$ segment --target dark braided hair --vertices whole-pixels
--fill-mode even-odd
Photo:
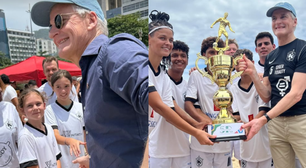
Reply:
[[[155,28],[158,27],[163,26],[167,26],[173,29],[173,26],[168,22],[170,18],[170,17],[167,13],[163,12],[160,12],[156,10],[152,10],[149,16],[149,17],[152,21],[149,24],[149,32],[151,32],[149,35],[150,37],[154,36],[154,32],[158,30],[158,29],[152,32],[151,31]],[[165,70],[170,64],[171,63],[169,58],[166,58],[170,56],[167,56],[163,57],[161,64],[162,69]]]
[[[170,18],[170,17],[167,13],[163,12],[160,12],[156,10],[152,10],[149,16],[149,18],[153,21],[149,23],[149,32],[155,28],[161,26],[167,26],[171,28],[172,29],[173,29],[172,25],[168,22]],[[149,35],[153,36],[154,32],[153,32]]]

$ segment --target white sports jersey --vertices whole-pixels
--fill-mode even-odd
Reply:
[[[256,73],[262,73],[263,75],[264,71],[264,65],[260,64],[259,60],[258,62],[254,63],[256,71],[258,72]]]
[[[149,136],[149,157],[159,158],[180,157],[191,155],[189,151],[188,153],[189,144],[185,134],[174,126],[166,121],[166,119],[159,115],[156,126],[152,131]],[[170,107],[174,107],[173,102],[172,90],[171,85],[171,81],[169,77],[165,71],[160,69],[158,73],[154,73],[150,63],[149,80],[150,80],[149,87],[154,86],[156,90],[160,95],[164,103]],[[185,143],[180,142],[185,139]]]
[[[46,82],[46,83],[40,86],[37,90],[41,93],[43,93],[43,91],[46,95],[47,100],[46,102],[46,106],[51,104],[54,103],[57,98],[56,94],[54,93],[52,96],[53,90],[51,86],[50,86],[48,82]],[[69,98],[73,101],[74,101],[78,102],[78,98],[76,92],[76,90],[73,84],[72,86],[72,90],[69,96]]]
[[[165,71],[161,70],[160,66],[159,68],[159,72],[157,73],[154,72],[152,67],[150,63],[149,74],[149,92],[157,91],[159,94],[163,102],[170,107],[174,107],[172,98],[173,96],[171,91],[171,82],[168,75],[167,75]],[[159,121],[160,115],[154,111],[152,107],[150,105],[149,107],[149,112],[148,116],[149,126],[149,135],[156,126],[158,121]]]
[[[25,167],[26,164],[28,167],[37,165],[41,168],[46,168],[44,167],[53,168],[57,168],[57,161],[61,156],[61,154],[57,145],[57,142],[55,138],[53,130],[50,125],[46,124],[44,124],[46,132],[44,133],[43,131],[39,130],[28,123],[26,123],[20,134],[18,142],[18,150],[19,162],[21,166],[21,167]]]
[[[4,91],[3,94],[2,99],[3,97],[3,101],[6,101],[12,103],[11,101],[12,99],[17,97],[17,92],[15,90],[12,86],[8,85]]]
[[[247,90],[241,87],[240,86],[240,80],[239,82],[231,86],[231,90],[234,99],[233,104],[236,109],[232,109],[235,112],[239,111],[242,122],[250,122],[259,112],[259,108],[264,108],[269,109],[269,104],[263,102],[260,98],[253,83],[250,86]],[[265,124],[258,133],[250,140],[246,142],[242,141],[241,142],[240,153],[241,151],[241,159],[251,162],[260,162],[271,158],[270,148],[269,143],[267,126]]]
[[[46,107],[45,114],[45,122],[50,125],[54,129],[58,129],[60,135],[66,137],[75,139],[84,142],[84,133],[83,129],[84,125],[83,113],[82,108],[82,104],[77,102],[71,102],[73,103],[70,110],[67,110],[56,101],[56,102],[51,104]],[[80,166],[77,164],[73,164],[72,161],[76,158],[74,154],[71,157],[70,152],[70,150],[69,146],[65,145],[59,145],[59,149],[60,149],[62,155],[61,162],[62,167],[77,168]],[[84,149],[83,145],[80,145],[81,152],[80,156],[84,156]]]
[[[196,70],[191,73],[188,83],[188,87],[186,96],[186,100],[190,100],[195,103],[197,100],[201,107],[201,110],[209,117],[213,120],[218,117],[219,111],[214,106],[213,100],[213,96],[218,89],[218,86],[214,83],[212,83],[210,79],[206,77],[204,77]],[[221,142],[212,146],[205,145],[201,145],[196,138],[192,136],[191,139],[191,148],[198,151],[209,153],[223,153],[230,152],[231,148],[231,143],[229,142]]]
[[[23,127],[18,114],[14,105],[10,103],[2,101],[1,103],[0,101],[0,167],[12,168],[16,168],[19,167],[19,163],[17,155],[17,145],[16,145],[18,138],[18,134],[20,134],[21,130]]]

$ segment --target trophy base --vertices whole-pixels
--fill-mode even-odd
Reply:
[[[214,142],[231,141],[240,140],[244,140],[247,138],[245,134],[245,130],[244,129],[240,129],[243,124],[244,123],[223,123],[221,124],[216,124],[208,125],[208,133],[212,135],[216,135],[218,137],[214,138],[210,138],[210,140]]]

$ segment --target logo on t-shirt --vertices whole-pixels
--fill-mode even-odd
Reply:
[[[293,61],[296,55],[296,53],[294,49],[293,50],[288,52],[287,55],[286,60],[289,61]]]
[[[196,163],[197,167],[201,167],[203,164],[203,157],[202,159],[199,155],[196,159]]]
[[[283,97],[286,93],[283,91],[286,91],[288,88],[289,87],[288,80],[284,79],[279,79],[277,85],[276,83],[276,88],[280,91],[280,95]]]
[[[48,161],[45,162],[45,163],[47,167],[45,168],[52,168],[55,167],[53,168],[57,167],[57,163],[56,162],[54,163],[53,164],[51,160]]]
[[[0,167],[6,167],[12,160],[12,153],[13,155],[11,147],[9,146],[10,144],[9,140],[8,142],[4,143],[0,142]]]
[[[7,120],[5,124],[6,128],[10,130],[14,129],[13,128],[13,122],[9,120]]]

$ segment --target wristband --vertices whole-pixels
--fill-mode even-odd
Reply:
[[[267,120],[268,123],[271,119],[265,112],[264,115]]]

